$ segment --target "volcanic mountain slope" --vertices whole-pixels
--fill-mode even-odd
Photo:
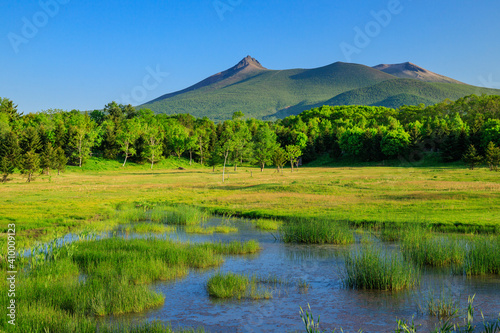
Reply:
[[[375,66],[373,68],[395,76],[401,78],[415,79],[420,80],[425,82],[448,83],[463,84],[462,82],[455,80],[445,76],[434,73],[416,65],[409,62],[398,64],[383,64]]]
[[[400,79],[398,75],[409,75],[410,70],[401,70],[402,66],[388,65],[383,69],[392,71],[394,75],[378,69],[362,65],[338,62],[323,67],[312,69],[268,70],[255,59],[248,56],[232,68],[214,75],[186,89],[164,95],[141,106],[152,110],[157,113],[175,114],[188,113],[198,117],[207,117],[216,121],[229,120],[234,112],[241,111],[247,116],[262,119],[274,119],[296,114],[316,106],[327,105],[361,104],[366,105],[381,105],[391,107],[397,107],[404,104],[437,103],[447,98],[456,99],[474,93],[500,94],[500,90],[484,89],[463,84],[436,82],[424,82],[434,75],[441,76],[422,69],[427,74],[418,76],[414,79]]]

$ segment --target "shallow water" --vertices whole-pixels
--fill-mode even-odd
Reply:
[[[439,296],[442,291],[460,301],[460,309],[466,309],[467,297],[475,294],[476,322],[481,321],[480,309],[488,319],[496,319],[500,311],[500,276],[466,278],[452,275],[449,270],[428,269],[423,272],[420,286],[411,291],[397,292],[385,292],[347,289],[342,284],[343,261],[341,252],[359,245],[345,246],[321,245],[289,245],[277,242],[271,233],[258,231],[250,223],[243,221],[233,221],[240,233],[205,235],[187,235],[180,226],[178,232],[163,236],[185,242],[225,241],[255,239],[261,244],[262,250],[256,254],[240,256],[228,256],[222,266],[216,269],[200,271],[192,270],[187,277],[174,282],[158,283],[151,286],[166,296],[164,306],[139,314],[112,317],[105,319],[114,322],[140,322],[144,320],[158,320],[170,324],[174,327],[203,327],[209,332],[284,332],[303,331],[304,326],[299,316],[299,307],[306,308],[309,303],[315,317],[321,315],[320,328],[330,331],[342,327],[345,332],[355,332],[361,329],[365,332],[387,332],[394,331],[397,319],[411,320],[414,315],[415,323],[422,325],[418,331],[425,332],[434,328],[437,320],[419,310],[419,304],[426,306],[425,298],[432,292]],[[269,300],[241,300],[221,301],[210,298],[205,288],[208,278],[218,271],[257,275],[262,277],[275,276],[290,283],[273,289],[273,298]],[[298,287],[299,280],[304,280],[311,285],[305,294]],[[125,238],[144,237],[144,235],[118,233]],[[383,245],[390,251],[397,250],[397,245]],[[212,219],[207,224],[219,224],[220,219]]]

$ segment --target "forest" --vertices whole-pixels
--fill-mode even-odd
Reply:
[[[412,163],[420,162],[429,152],[437,155],[443,163],[462,161],[471,169],[478,165],[486,165],[492,170],[497,170],[500,160],[500,96],[472,95],[455,101],[447,100],[434,105],[403,106],[397,109],[374,106],[325,106],[272,122],[245,118],[243,111],[234,112],[232,119],[216,123],[208,118],[196,118],[188,114],[171,115],[155,114],[149,109],[136,109],[132,106],[110,102],[102,110],[86,111],[47,110],[36,113],[22,114],[13,101],[7,98],[0,98],[0,163],[1,181],[6,182],[17,169],[30,183],[39,173],[62,172],[67,165],[83,166],[90,157],[119,160],[125,165],[128,161],[143,164],[148,163],[152,170],[157,162],[169,156],[183,157],[194,163],[212,167],[219,166],[237,168],[243,164],[252,164],[260,167],[273,166],[280,170],[289,163],[292,170],[299,162],[308,163],[327,155],[333,161],[347,160],[351,163],[400,159]]]

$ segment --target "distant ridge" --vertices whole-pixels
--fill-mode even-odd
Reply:
[[[216,121],[229,120],[234,112],[241,111],[247,116],[262,119],[275,119],[297,114],[313,107],[325,105],[347,105],[351,104],[387,106],[395,108],[407,104],[431,104],[440,102],[446,98],[455,99],[472,94],[491,94],[500,95],[500,90],[470,86],[453,79],[432,72],[409,62],[398,64],[384,64],[373,67],[357,64],[338,62],[318,68],[306,69],[273,70],[265,68],[255,57],[247,56],[231,68],[213,75],[185,89],[163,95],[140,106],[152,109],[156,113],[174,114],[188,113],[198,117],[207,117]]]
[[[429,71],[410,62],[406,62],[399,64],[381,64],[373,67],[373,68],[395,76],[401,78],[415,79],[427,82],[450,83],[461,84],[465,84],[461,82],[442,75],[437,74],[433,72]]]

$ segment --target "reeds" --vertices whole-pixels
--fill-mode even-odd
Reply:
[[[261,280],[255,276],[242,275],[229,272],[230,273],[221,273],[219,272],[210,278],[207,283],[207,290],[210,296],[216,298],[225,299],[234,298],[239,299],[244,298],[248,298],[256,300],[259,299],[267,299],[272,298],[272,294],[268,289],[261,286]]]
[[[354,236],[352,231],[348,227],[346,223],[328,220],[307,219],[303,218],[296,218],[282,225],[279,229],[278,238],[285,243],[323,244],[350,244],[354,242]]]
[[[419,271],[410,263],[405,261],[399,254],[386,252],[374,245],[363,245],[360,249],[349,251],[345,253],[345,270],[344,283],[346,287],[360,289],[390,290],[394,291],[411,288],[418,284],[420,276]]]
[[[254,220],[253,223],[257,229],[263,230],[266,231],[273,231],[278,230],[282,223],[283,222],[272,219],[257,219],[259,220]]]
[[[164,203],[157,204],[155,203],[137,203],[135,204],[120,204],[117,208],[115,215],[115,218],[125,223],[146,221],[155,222],[173,225],[195,225],[207,219],[209,215],[199,208],[186,205],[180,205],[174,206]]]
[[[409,260],[420,266],[429,265],[427,266],[442,267],[451,266],[456,274],[473,275],[500,274],[500,242],[500,238],[496,236],[466,235],[439,235],[428,233],[411,232],[404,235],[402,241],[401,250],[404,257]]]

